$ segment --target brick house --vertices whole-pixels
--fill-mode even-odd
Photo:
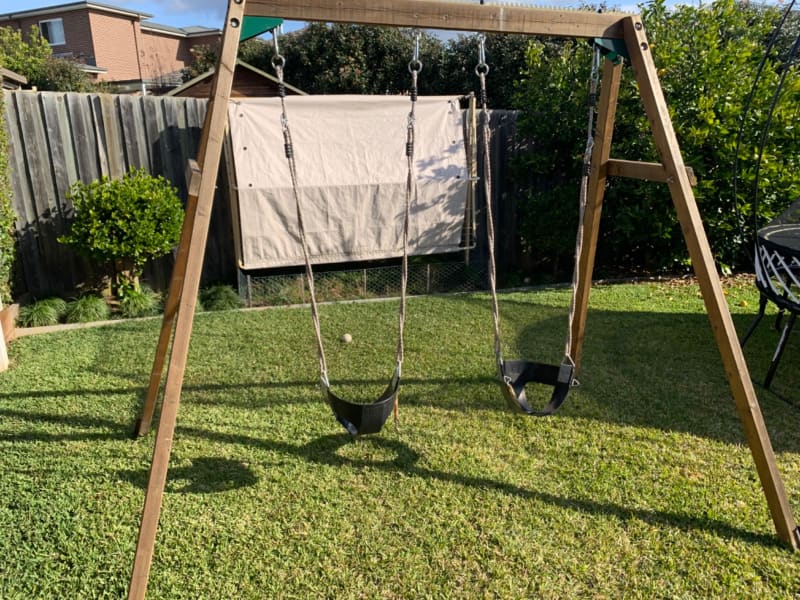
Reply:
[[[118,92],[131,92],[174,87],[181,83],[181,71],[193,61],[192,50],[197,45],[216,45],[221,37],[221,30],[202,27],[175,28],[150,22],[151,15],[95,2],[82,1],[4,14],[0,14],[0,27],[12,27],[23,31],[24,36],[33,27],[37,27],[50,44],[55,56],[73,59],[82,64],[95,80],[112,82]]]

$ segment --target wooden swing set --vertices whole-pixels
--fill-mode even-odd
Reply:
[[[129,599],[145,598],[189,347],[218,170],[223,150],[234,68],[243,26],[266,18],[495,33],[506,33],[595,39],[622,49],[634,73],[661,163],[615,159],[610,157],[612,136],[622,65],[607,59],[604,63],[584,220],[575,303],[575,317],[571,323],[575,369],[579,369],[606,177],[617,176],[661,182],[667,184],[678,216],[715,339],[778,537],[795,551],[800,547],[800,536],[776,462],[775,456],[726,301],[693,193],[691,176],[684,164],[659,81],[642,20],[638,15],[534,8],[432,0],[229,0],[220,53],[196,161],[187,166],[188,195],[186,214],[145,402],[136,433],[144,436],[150,429],[170,345],[162,404],[129,589]]]

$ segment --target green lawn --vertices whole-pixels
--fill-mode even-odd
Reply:
[[[334,420],[315,387],[317,376],[312,327],[307,309],[285,308],[197,315],[149,589],[150,598],[792,598],[800,594],[800,558],[778,543],[695,286],[641,284],[596,287],[592,297],[580,387],[556,416],[539,420],[509,413],[493,380],[491,309],[487,294],[410,299],[399,427],[353,442]],[[14,367],[0,376],[0,593],[2,599],[123,597],[127,588],[154,436],[132,441],[130,432],[142,401],[160,325],[157,319],[20,338],[9,347]],[[331,380],[340,396],[366,400],[381,392],[393,370],[397,302],[321,306]],[[558,361],[564,345],[568,289],[501,295],[506,356]],[[757,388],[792,506],[800,513],[800,411],[774,394]],[[800,404],[800,343],[795,333],[774,383],[777,392]],[[778,336],[768,317],[745,349],[756,380],[762,379]],[[736,284],[727,295],[740,333],[749,323],[758,301],[751,285]],[[345,331],[354,336],[351,345],[337,342]]]

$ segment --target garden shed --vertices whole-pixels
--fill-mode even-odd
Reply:
[[[276,97],[278,93],[278,80],[274,76],[255,67],[241,60],[237,59],[235,67],[231,94],[231,98],[262,97]],[[166,95],[180,97],[209,98],[214,79],[215,67],[172,90]],[[304,91],[285,83],[287,94],[294,95],[306,95]]]

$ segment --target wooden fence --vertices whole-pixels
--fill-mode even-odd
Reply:
[[[49,92],[5,91],[6,118],[11,150],[13,205],[17,214],[18,254],[15,266],[15,296],[75,293],[92,277],[92,265],[56,239],[67,231],[73,208],[65,194],[75,181],[90,182],[104,175],[118,177],[134,166],[165,177],[177,187],[182,198],[186,198],[185,164],[196,155],[207,104],[206,99]],[[515,227],[516,199],[507,170],[510,158],[520,150],[515,140],[516,113],[495,110],[491,117],[493,181],[498,201],[496,225],[505,234],[499,238],[498,265],[515,263]],[[203,284],[218,282],[236,283],[237,276],[227,176],[223,165],[220,171],[204,264]],[[173,262],[171,255],[150,263],[145,272],[145,280],[155,289],[166,290]],[[482,225],[484,200],[480,184],[476,198],[478,246],[472,256],[475,261],[485,260],[485,229]]]
[[[53,293],[68,293],[80,288],[90,277],[92,265],[56,239],[66,232],[74,208],[65,195],[75,181],[90,182],[104,175],[118,178],[130,168],[143,168],[155,175],[163,175],[177,187],[181,198],[186,198],[185,166],[187,158],[195,158],[206,110],[206,99],[47,92],[5,91],[5,101],[12,173],[13,206],[17,214],[18,254],[15,266],[15,290],[18,295],[29,293],[35,296]],[[224,185],[219,185],[204,267],[204,281],[236,281],[236,275],[228,200]],[[167,285],[173,259],[170,255],[148,266],[145,276],[154,288],[162,289]]]

